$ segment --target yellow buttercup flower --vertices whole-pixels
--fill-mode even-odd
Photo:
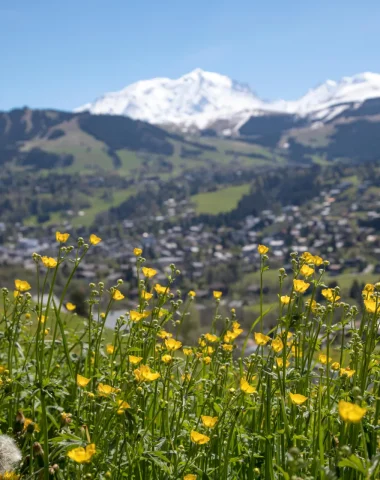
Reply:
[[[190,348],[183,348],[183,352],[186,356],[190,356],[193,355],[193,350]]]
[[[367,299],[369,300],[364,300],[364,302],[365,308],[368,313],[372,313],[372,314],[376,313],[380,313],[380,300],[376,301],[372,299]]]
[[[77,463],[81,464],[84,463],[89,463],[96,452],[96,448],[95,444],[90,444],[85,447],[87,448],[79,447],[75,448],[71,450],[66,455]]]
[[[197,475],[193,474],[188,474],[184,476],[183,479],[184,480],[197,480]]]
[[[340,376],[348,376],[346,377],[350,378],[355,374],[355,370],[353,370],[348,366],[344,368],[341,368],[340,371]]]
[[[123,414],[125,410],[130,408],[130,404],[129,406],[128,402],[122,400],[118,400],[117,405],[117,414],[121,415],[122,414]]]
[[[332,359],[331,357],[326,357],[328,356],[324,354],[320,354],[319,357],[320,364],[321,363],[325,365],[328,363],[329,363],[333,360]]]
[[[231,331],[227,331],[225,335],[224,336],[224,342],[226,343],[230,343],[234,341],[243,331],[242,329],[234,329]]]
[[[153,296],[153,294],[146,291],[147,290],[142,290],[141,295],[141,297],[145,300],[150,300]]]
[[[273,350],[277,353],[278,353],[282,350],[284,346],[282,341],[280,337],[276,337],[272,342],[272,344],[271,345]]]
[[[254,335],[255,341],[257,345],[262,346],[266,345],[271,339],[270,337],[264,334],[257,332],[255,332]]]
[[[157,271],[155,269],[146,267],[144,267],[143,266],[142,271],[145,277],[150,278],[154,277],[157,273]]]
[[[161,285],[157,283],[154,287],[155,291],[160,295],[171,292],[170,291],[170,289],[168,287],[162,286]]]
[[[157,334],[157,336],[163,339],[171,338],[173,335],[172,333],[168,332],[167,332],[164,330],[160,330]]]
[[[24,420],[23,429],[25,431],[27,430],[29,425],[32,425],[33,431],[38,432],[40,432],[40,429],[38,424],[33,421],[33,420],[29,418],[25,418]]]
[[[129,355],[128,360],[129,358],[129,362],[133,365],[136,365],[142,361],[143,357],[133,356],[134,355]]]
[[[142,252],[143,252],[141,248],[134,248],[133,252],[135,256],[141,256]]]
[[[106,350],[107,354],[112,355],[114,353],[115,349],[114,345],[110,344],[107,344],[106,346]]]
[[[102,241],[102,239],[96,235],[95,234],[91,234],[89,239],[90,243],[90,244],[95,245],[96,245]]]
[[[246,379],[242,378],[240,381],[240,388],[244,393],[251,394],[257,391],[256,390],[252,385],[250,385]]]
[[[340,363],[338,362],[333,362],[331,365],[331,369],[333,370],[337,370],[336,371],[340,369]]]
[[[100,383],[99,383],[97,388],[100,396],[107,396],[111,394],[114,394],[118,392],[118,389],[106,384]]]
[[[294,393],[289,393],[289,395],[293,404],[297,405],[301,405],[307,401],[308,399],[308,398],[301,394],[296,394],[298,393],[292,394]]]
[[[305,282],[302,280],[293,279],[293,287],[296,292],[301,293],[305,293],[308,288],[309,288],[310,284],[310,283]]]
[[[19,475],[14,472],[7,471],[2,474],[0,474],[0,480],[18,480],[20,479],[20,475]]]
[[[207,436],[193,430],[190,435],[191,441],[196,444],[201,445],[208,443],[210,440],[211,439]]]
[[[319,256],[314,256],[313,258],[313,262],[310,263],[314,263],[315,266],[319,266],[322,265],[323,261],[323,259]]]
[[[137,311],[131,310],[129,313],[130,320],[133,322],[138,322],[144,318],[144,314]]]
[[[223,293],[220,291],[213,291],[213,297],[216,299],[220,299],[222,297]]]
[[[290,297],[286,295],[285,296],[281,296],[280,299],[281,303],[285,305],[289,304],[290,302]]]
[[[188,296],[192,297],[193,299],[196,295],[196,292],[192,290],[188,292]]]
[[[338,301],[341,297],[337,295],[336,294],[334,290],[330,288],[326,289],[322,289],[321,293],[327,300],[331,302]]]
[[[68,233],[62,233],[58,231],[56,233],[56,241],[60,243],[65,243],[68,239],[70,236],[70,234]]]
[[[231,352],[233,351],[233,345],[231,344],[223,343],[221,346],[224,351]]]
[[[117,289],[115,289],[113,294],[112,297],[114,300],[118,301],[123,299],[126,297]]]
[[[349,423],[358,423],[361,421],[367,410],[363,408],[358,405],[347,402],[343,400],[340,400],[338,406],[339,414],[343,421]]]
[[[262,255],[266,254],[269,250],[270,249],[266,246],[261,244],[259,244],[257,248],[259,254]]]
[[[308,277],[314,274],[315,272],[315,270],[307,265],[305,264],[301,267],[300,272],[303,276]]]
[[[43,263],[45,267],[50,268],[55,268],[57,265],[57,260],[51,257],[43,256],[41,257],[42,263]]]
[[[168,364],[172,362],[173,358],[171,355],[167,354],[166,354],[162,356],[161,359],[163,363]]]
[[[202,415],[201,418],[203,425],[208,428],[213,428],[216,424],[218,421],[218,416],[214,417]]]
[[[140,367],[134,370],[135,377],[138,382],[151,381],[153,381],[159,378],[160,376],[161,375],[157,372],[152,372],[149,366],[145,365],[141,365]]]
[[[203,362],[207,365],[209,365],[210,364],[212,360],[210,356],[207,356],[203,358]]]
[[[72,304],[74,303],[69,302],[67,303],[66,304],[66,309],[69,311],[74,311],[76,309],[76,305]]]
[[[283,368],[283,358],[281,357],[276,357],[276,361],[277,365],[279,368]],[[290,363],[287,359],[286,361],[286,365],[285,365],[287,369],[290,365]]]
[[[212,343],[214,343],[218,341],[218,337],[216,335],[208,333],[207,333],[203,336],[207,339],[206,340]]]
[[[182,347],[182,343],[172,338],[170,338],[165,340],[165,344],[166,348],[170,351],[174,351],[177,350]]]
[[[78,373],[76,379],[78,387],[86,387],[90,381],[90,379],[83,376],[79,374]]]

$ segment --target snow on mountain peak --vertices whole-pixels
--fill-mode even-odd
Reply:
[[[80,107],[75,111],[89,111],[95,114],[114,114],[123,115],[157,124],[173,124],[186,128],[192,126],[203,128],[219,120],[230,120],[237,123],[251,115],[274,111],[295,114],[317,120],[330,119],[353,103],[362,102],[368,99],[380,97],[380,74],[366,72],[349,77],[344,77],[339,81],[329,80],[310,90],[298,100],[267,102],[263,101],[256,96],[248,85],[237,82],[224,75],[197,68],[177,79],[162,77],[136,82],[119,91],[107,93],[93,102]]]

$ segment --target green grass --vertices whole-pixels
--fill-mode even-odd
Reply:
[[[211,214],[215,215],[221,213],[233,210],[238,204],[243,195],[249,193],[250,188],[250,184],[244,184],[242,185],[229,187],[220,189],[214,192],[201,193],[193,196],[191,200],[195,203],[197,212],[201,214]]]

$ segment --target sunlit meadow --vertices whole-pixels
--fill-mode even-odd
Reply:
[[[75,314],[76,306],[66,298],[70,283],[89,249],[95,249],[101,239],[92,234],[87,243],[81,238],[71,247],[69,234],[56,232],[57,254],[53,257],[33,255],[36,268],[35,283],[16,278],[14,291],[2,290],[0,310],[0,479],[132,479],[136,480],[277,479],[380,479],[379,448],[380,370],[377,346],[380,315],[380,284],[364,286],[362,306],[349,306],[340,295],[339,288],[330,289],[324,283],[324,274],[329,262],[309,252],[291,255],[292,271],[278,270],[277,325],[271,329],[266,326],[265,298],[260,294],[260,314],[248,330],[243,330],[233,309],[227,318],[221,314],[222,292],[213,292],[215,312],[209,323],[209,329],[194,346],[183,344],[181,329],[189,319],[192,303],[197,301],[197,291],[179,292],[174,283],[180,273],[173,265],[163,286],[155,281],[156,273],[140,249],[135,248],[139,298],[133,309],[118,318],[113,332],[105,326],[109,314],[124,298],[121,279],[116,285],[90,284],[88,291],[88,319]],[[266,246],[259,245],[262,293],[271,253]],[[64,264],[68,273],[65,288],[56,289],[57,274]],[[254,351],[247,348],[253,339]]]

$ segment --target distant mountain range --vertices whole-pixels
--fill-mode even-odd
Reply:
[[[197,69],[177,79],[161,78],[139,81],[117,92],[107,93],[94,101],[76,109],[77,112],[89,111],[94,114],[123,115],[154,124],[172,126],[184,130],[213,128],[227,135],[238,132],[240,128],[250,118],[286,114],[302,120],[315,128],[334,119],[348,109],[358,108],[365,100],[380,98],[380,74],[369,72],[343,78],[338,82],[330,80],[309,91],[299,99],[294,101],[283,100],[268,102],[261,100],[247,85],[239,83],[226,76]]]

